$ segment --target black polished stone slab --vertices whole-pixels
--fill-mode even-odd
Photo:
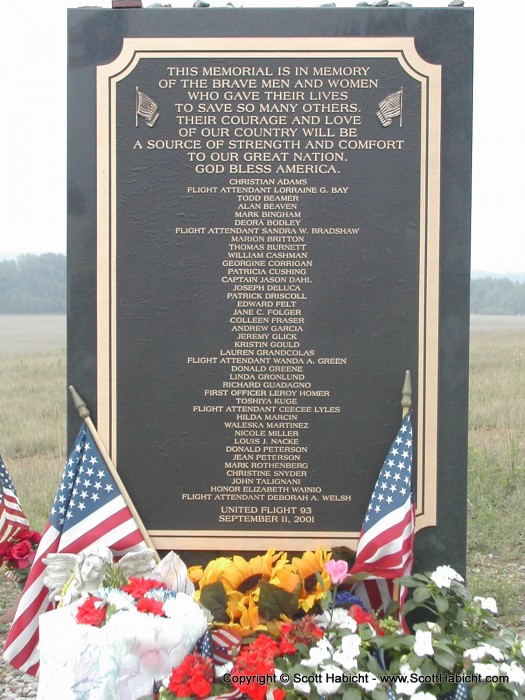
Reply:
[[[412,371],[418,508],[417,558],[420,569],[447,562],[462,570],[465,560],[472,11],[461,9],[426,10],[362,8],[323,10],[69,10],[69,285],[68,350],[69,378],[94,410],[96,422],[138,509],[160,548],[221,550],[275,547],[295,549],[355,542],[380,467],[400,422],[399,398],[405,370]],[[70,434],[79,422],[71,413]]]

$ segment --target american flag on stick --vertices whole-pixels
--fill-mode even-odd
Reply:
[[[22,530],[29,530],[29,523],[25,515],[22,510],[15,488],[3,461],[0,456],[0,542],[3,542]]]
[[[398,116],[400,117],[399,127],[403,126],[402,125],[403,99],[403,89],[401,88],[400,90],[390,94],[381,101],[378,105],[378,110],[376,114],[383,127],[388,127],[392,123],[392,119]]]
[[[78,553],[87,547],[97,543],[107,545],[118,558],[128,552],[136,552],[146,548],[143,536],[112,475],[96,444],[87,424],[83,423],[66,465],[43,536],[16,612],[15,618],[6,640],[3,656],[11,665],[33,675],[37,672],[39,663],[38,644],[39,615],[52,608],[48,598],[48,591],[43,582],[45,567],[42,560],[52,553]]]
[[[371,609],[386,608],[392,597],[392,579],[411,574],[413,562],[413,547],[415,527],[415,507],[412,488],[412,446],[413,438],[410,412],[404,417],[399,431],[390,449],[379,474],[365,517],[357,547],[356,556],[350,575],[366,573],[369,578],[357,583],[353,590],[364,602],[368,599]]]
[[[144,117],[147,127],[153,127],[159,116],[157,109],[157,105],[150,97],[139,91],[137,86],[136,91],[136,126],[138,126],[138,116]]]

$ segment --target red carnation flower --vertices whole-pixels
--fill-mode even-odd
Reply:
[[[284,623],[281,627],[281,639],[280,654],[285,654],[295,653],[297,644],[303,644],[310,648],[316,644],[319,639],[323,636],[323,632],[317,625],[313,617],[308,615],[298,620],[295,620],[290,623]]]
[[[191,654],[186,656],[182,663],[176,668],[173,669],[168,684],[168,689],[177,697],[189,697],[193,695],[202,698],[207,697],[210,693],[212,685],[214,673],[212,662],[211,660],[198,654]]]
[[[348,614],[359,624],[367,624],[371,625],[379,636],[383,636],[384,633],[377,621],[371,614],[364,610],[361,606],[357,605],[353,605],[348,609]]]
[[[127,585],[122,586],[122,590],[128,593],[136,599],[140,599],[144,597],[147,592],[153,589],[167,589],[166,585],[162,582],[157,580],[139,577],[130,577]]]
[[[349,609],[349,615],[359,624],[369,624],[374,626],[374,621],[371,615],[360,606],[358,605],[352,605]]]
[[[145,613],[151,613],[160,616],[164,616],[164,610],[162,602],[153,598],[148,597],[144,597],[139,599],[137,603],[137,611]]]
[[[240,690],[252,700],[265,700],[268,684],[260,684],[260,678],[264,676],[269,677],[275,675],[274,657],[280,653],[279,644],[274,640],[266,635],[259,635],[253,643],[241,650],[236,660],[232,675],[243,681],[236,680],[231,684]]]
[[[82,624],[87,624],[95,626],[101,626],[105,620],[107,605],[100,599],[94,596],[90,596],[77,610],[76,621]]]
[[[193,677],[190,682],[192,694],[200,698],[204,698],[209,696],[211,690],[212,684],[210,681],[201,674]]]

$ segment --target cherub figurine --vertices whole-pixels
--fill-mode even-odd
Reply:
[[[112,551],[103,545],[97,544],[89,547],[78,554],[58,553],[48,555],[43,561],[46,566],[46,573],[44,577],[44,583],[50,591],[49,599],[54,602],[58,602],[62,606],[67,605],[79,599],[85,594],[92,593],[102,586],[105,578],[110,575],[114,566],[122,580],[126,580],[131,576],[149,576],[155,566],[154,552],[150,549],[139,552],[126,554],[114,565]]]

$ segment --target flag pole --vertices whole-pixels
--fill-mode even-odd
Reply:
[[[403,420],[410,411],[412,404],[412,398],[411,377],[410,372],[408,369],[405,374],[405,378],[402,390],[402,397],[401,401],[402,411]],[[394,582],[392,592],[392,599],[399,604],[400,596],[400,585]]]
[[[410,411],[412,404],[412,398],[411,377],[410,372],[411,371],[407,370],[405,376],[404,384],[402,390],[402,396],[401,405],[403,410],[402,412],[402,416],[404,419]]]
[[[117,485],[126,504],[131,512],[138,528],[142,535],[147,546],[153,550],[155,559],[159,564],[160,557],[122,481],[98,433],[95,428],[90,416],[90,411],[86,403],[78,393],[74,386],[70,385],[69,390],[72,396],[75,407],[81,419],[85,421],[90,430],[94,440],[99,450],[107,465],[109,470]]]
[[[403,87],[401,87],[400,92],[400,118],[399,127],[401,128],[403,124]]]

